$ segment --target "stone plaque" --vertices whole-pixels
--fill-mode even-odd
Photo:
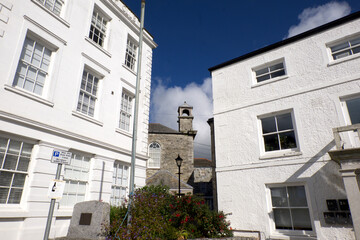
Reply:
[[[80,218],[79,225],[90,225],[91,223],[92,213],[81,213]]]

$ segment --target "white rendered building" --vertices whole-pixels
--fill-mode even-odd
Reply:
[[[51,180],[55,178],[57,164],[50,162],[53,150],[67,151],[72,153],[71,165],[63,165],[61,177],[66,183],[63,198],[56,202],[50,238],[65,236],[69,225],[73,207],[76,202],[91,200],[99,200],[119,205],[128,194],[133,123],[133,112],[136,78],[138,44],[140,24],[138,19],[120,0],[0,0],[0,176],[0,239],[43,239],[50,202],[48,191]],[[135,187],[144,187],[146,176],[147,146],[152,58],[152,50],[157,46],[150,34],[144,30],[144,42],[143,46],[136,162],[135,169]]]
[[[325,240],[340,239],[360,239],[360,148],[358,135],[354,130],[360,128],[360,11],[343,18],[213,67],[209,69],[212,76],[213,88],[218,208],[228,214],[231,225],[238,235],[254,235],[261,239],[321,239]]]

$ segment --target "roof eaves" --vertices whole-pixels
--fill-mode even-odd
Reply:
[[[217,65],[207,69],[211,72],[218,69],[232,64],[246,59],[257,55],[277,48],[294,42],[305,38],[321,32],[340,25],[353,20],[360,18],[360,11],[353,13],[344,17],[325,24],[297,35],[275,43],[254,51],[233,59]]]

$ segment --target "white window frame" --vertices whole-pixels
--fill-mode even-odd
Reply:
[[[34,34],[28,33],[25,38],[23,44],[21,52],[12,84],[13,88],[18,88],[36,96],[43,97],[47,96],[47,91],[50,79],[50,73],[52,68],[53,56],[56,50],[53,46],[51,46],[44,41],[40,38],[35,36]],[[34,50],[36,46],[40,46],[42,48],[41,53],[41,58],[38,66],[32,62],[34,58],[35,51]],[[25,44],[29,41],[33,42],[31,53],[30,60],[25,60]],[[48,62],[47,69],[42,68],[41,66],[44,62],[44,55],[45,51],[49,51],[50,53],[49,59],[47,59]],[[24,75],[22,75],[24,79],[22,83],[19,82],[19,73],[21,64],[26,66],[25,72],[26,71]],[[31,91],[25,88],[26,79],[29,79],[33,86]],[[29,70],[31,69],[35,70],[35,78],[31,80],[29,78]],[[41,86],[41,92],[39,93],[35,92],[35,86]],[[39,74],[44,75],[43,83],[38,80]]]
[[[161,166],[161,144],[155,141],[151,143],[150,143],[148,147],[149,155],[148,164],[148,168],[157,169],[159,169]],[[150,147],[154,144],[155,144],[159,147],[155,149],[159,149],[158,152],[151,152],[152,147]],[[154,162],[153,158],[152,157],[153,154],[157,154],[158,155],[156,159],[158,159],[158,163]]]
[[[136,71],[136,64],[137,58],[138,44],[132,37],[128,36],[127,41],[125,59],[124,64],[126,68],[130,69],[132,71]]]
[[[0,189],[9,189],[5,202],[0,202],[0,205],[4,205],[8,206],[21,204],[23,197],[24,193],[24,189],[26,182],[28,176],[29,166],[31,162],[32,152],[35,143],[30,143],[30,142],[17,139],[10,137],[0,136],[1,141],[6,144],[5,148],[2,150],[0,147],[0,152],[3,154],[0,154],[0,172],[10,174],[11,178],[8,186],[6,185],[1,185],[4,180],[0,180]],[[19,151],[13,156],[13,153],[9,153],[11,142],[15,142],[13,141],[20,143]],[[19,198],[16,202],[9,202],[12,190],[21,190]],[[16,162],[13,169],[5,166],[7,162],[7,156],[11,156],[16,157]],[[22,169],[19,170],[19,163],[21,162],[21,158],[27,158],[27,163],[26,172]],[[24,176],[21,185],[23,186],[14,186],[16,182],[15,176]],[[28,146],[28,150],[27,155],[23,154],[24,146]],[[21,178],[17,180],[21,182]]]
[[[252,68],[253,78],[253,85],[260,85],[280,80],[287,78],[287,71],[284,57],[270,62],[268,62],[262,65]],[[282,63],[283,67],[275,70],[271,70],[271,68]],[[274,76],[274,78],[272,75],[277,73],[281,71],[284,71],[284,74],[278,76]],[[265,76],[269,76],[269,78],[264,80],[258,81],[258,77],[263,77]],[[266,68],[267,72],[257,75],[256,71],[265,70]]]
[[[86,115],[88,117],[95,118],[97,115],[98,101],[100,89],[100,85],[103,78],[103,76],[102,76],[95,71],[86,66],[85,66],[82,73],[81,78],[79,92],[78,99],[76,107],[76,111],[79,113]],[[90,92],[86,89],[89,83],[89,75],[93,76],[92,77],[92,82],[91,92]],[[85,97],[88,97],[88,104],[87,109],[83,109],[84,105],[86,106],[84,102]],[[92,99],[94,103],[93,107],[94,109],[92,113],[90,110],[91,99]],[[94,83],[97,81],[96,89],[95,90],[95,95],[94,92]],[[84,78],[86,74],[86,81]],[[85,86],[83,83],[85,80]]]
[[[354,36],[348,36],[346,37],[331,43],[328,43],[327,46],[330,58],[332,62],[337,62],[355,58],[360,57],[360,52],[355,53],[353,52],[355,48],[360,48],[360,42],[357,43],[352,45],[351,42],[355,40],[356,40],[360,41],[360,35],[358,34]],[[332,48],[343,44],[348,44],[348,47],[345,47],[341,49],[335,51],[334,52]],[[334,54],[343,53],[341,52],[345,53],[345,52],[349,53],[349,55],[345,55],[339,58],[334,58]]]
[[[260,159],[264,159],[281,157],[285,157],[297,155],[301,155],[300,148],[300,144],[298,135],[297,130],[295,118],[293,109],[289,109],[287,110],[279,111],[267,114],[260,115],[257,117],[258,119],[259,138],[260,144]],[[291,131],[293,131],[295,136],[296,148],[289,148],[270,151],[266,151],[265,146],[264,134],[265,135],[277,134],[289,131],[287,130],[274,132],[265,134],[263,133],[262,122],[261,120],[265,118],[278,116],[282,115],[286,115],[284,114],[291,114],[292,126],[293,127]]]
[[[60,17],[62,9],[62,8],[64,5],[64,0],[34,0],[36,1],[45,8],[57,16],[59,16]],[[57,2],[60,6],[60,10],[58,12],[56,8],[56,4]]]
[[[110,20],[111,20],[104,12],[100,10],[100,8],[95,5],[93,11],[91,18],[90,27],[88,35],[88,38],[94,43],[98,46],[104,48],[106,47],[107,36],[109,25]],[[97,41],[95,38],[96,34],[95,33],[99,34]],[[102,40],[100,43],[100,39]],[[96,32],[93,31],[97,30],[96,31]]]
[[[68,207],[72,207],[78,202],[87,200],[87,189],[88,189],[92,157],[86,154],[80,153],[72,152],[71,160],[69,165],[64,165],[63,175],[63,179],[66,183],[65,182],[65,187],[62,199],[60,201],[60,206]],[[74,204],[69,203],[68,200],[69,195],[75,195],[76,200]],[[81,158],[81,165],[76,167],[74,159],[76,158]],[[69,191],[69,187],[71,183],[77,185],[75,191]],[[79,186],[81,185],[85,186],[85,191],[79,193]],[[71,172],[78,172],[78,174],[71,174]],[[88,162],[85,165],[84,162]]]
[[[309,192],[306,184],[302,182],[298,182],[296,183],[282,183],[266,184],[266,193],[268,209],[268,215],[269,215],[271,238],[284,237],[290,237],[294,236],[303,237],[307,236],[310,237],[316,237],[316,233],[315,229],[314,220],[312,212],[312,209]],[[274,216],[272,203],[271,188],[292,187],[296,187],[298,186],[303,186],[304,188],[307,205],[307,210],[308,208],[310,218],[311,226],[312,230],[294,230],[280,229],[276,229],[275,220]]]
[[[112,183],[110,200],[110,204],[114,206],[119,206],[124,203],[127,198],[129,194],[129,177],[130,167],[122,162],[118,161],[115,161],[113,167],[113,175],[112,179],[113,179]],[[125,171],[123,170],[126,170],[126,174],[124,175]]]
[[[341,136],[343,139],[344,148],[347,149],[347,148],[360,147],[360,140],[357,132],[355,131],[349,131],[347,132],[341,133]],[[357,94],[353,94],[345,97],[341,97],[340,100],[341,107],[345,122],[345,125],[350,125],[354,124],[351,121],[350,115],[347,103],[347,101],[355,99],[360,99],[360,95],[358,92]]]
[[[131,124],[133,114],[133,110],[134,98],[133,94],[132,94],[127,91],[123,89],[121,99],[120,112],[119,119],[118,128],[124,131],[129,132],[132,130],[132,122]]]

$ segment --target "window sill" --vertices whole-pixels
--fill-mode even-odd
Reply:
[[[16,204],[15,206],[9,206],[9,204],[0,204],[0,218],[24,218],[28,217],[29,212],[28,211],[21,208],[20,205]]]
[[[152,170],[159,170],[161,168],[159,167],[147,167],[147,169]]]
[[[72,115],[80,118],[93,123],[98,125],[102,127],[103,125],[103,123],[86,115],[76,111],[74,111],[73,110]]]
[[[124,64],[122,64],[122,66],[136,76],[137,76],[137,73],[133,70],[129,68],[129,67]]]
[[[262,82],[258,83],[254,83],[251,87],[252,88],[260,87],[261,86],[275,82],[283,80],[288,78],[289,77],[288,75],[284,75],[284,76],[277,77],[269,80],[266,80]]]
[[[329,62],[327,66],[329,67],[335,65],[348,61],[358,58],[360,58],[360,53],[356,53],[358,54],[355,54],[342,58],[335,60],[331,60],[333,61]]]
[[[87,41],[101,51],[109,57],[111,58],[112,55],[101,46],[97,44],[92,40],[88,37],[85,37],[86,42]]]
[[[119,128],[116,128],[115,131],[129,137],[132,137],[132,134],[129,132]]]
[[[36,101],[38,102],[46,105],[51,107],[55,106],[53,105],[55,104],[39,96],[27,91],[20,88],[19,88],[5,84],[4,89],[20,95]]]
[[[282,150],[284,151],[279,151],[266,153],[260,156],[259,158],[260,160],[264,160],[278,158],[284,158],[289,157],[298,156],[302,155],[302,152],[294,150],[290,151],[288,151]]]
[[[304,240],[317,239],[316,235],[282,235],[272,234],[271,236],[270,234],[270,239],[287,240]]]
[[[70,24],[62,18],[51,11],[35,0],[31,0],[33,3],[37,5],[52,16],[66,26],[66,27],[70,28]]]

